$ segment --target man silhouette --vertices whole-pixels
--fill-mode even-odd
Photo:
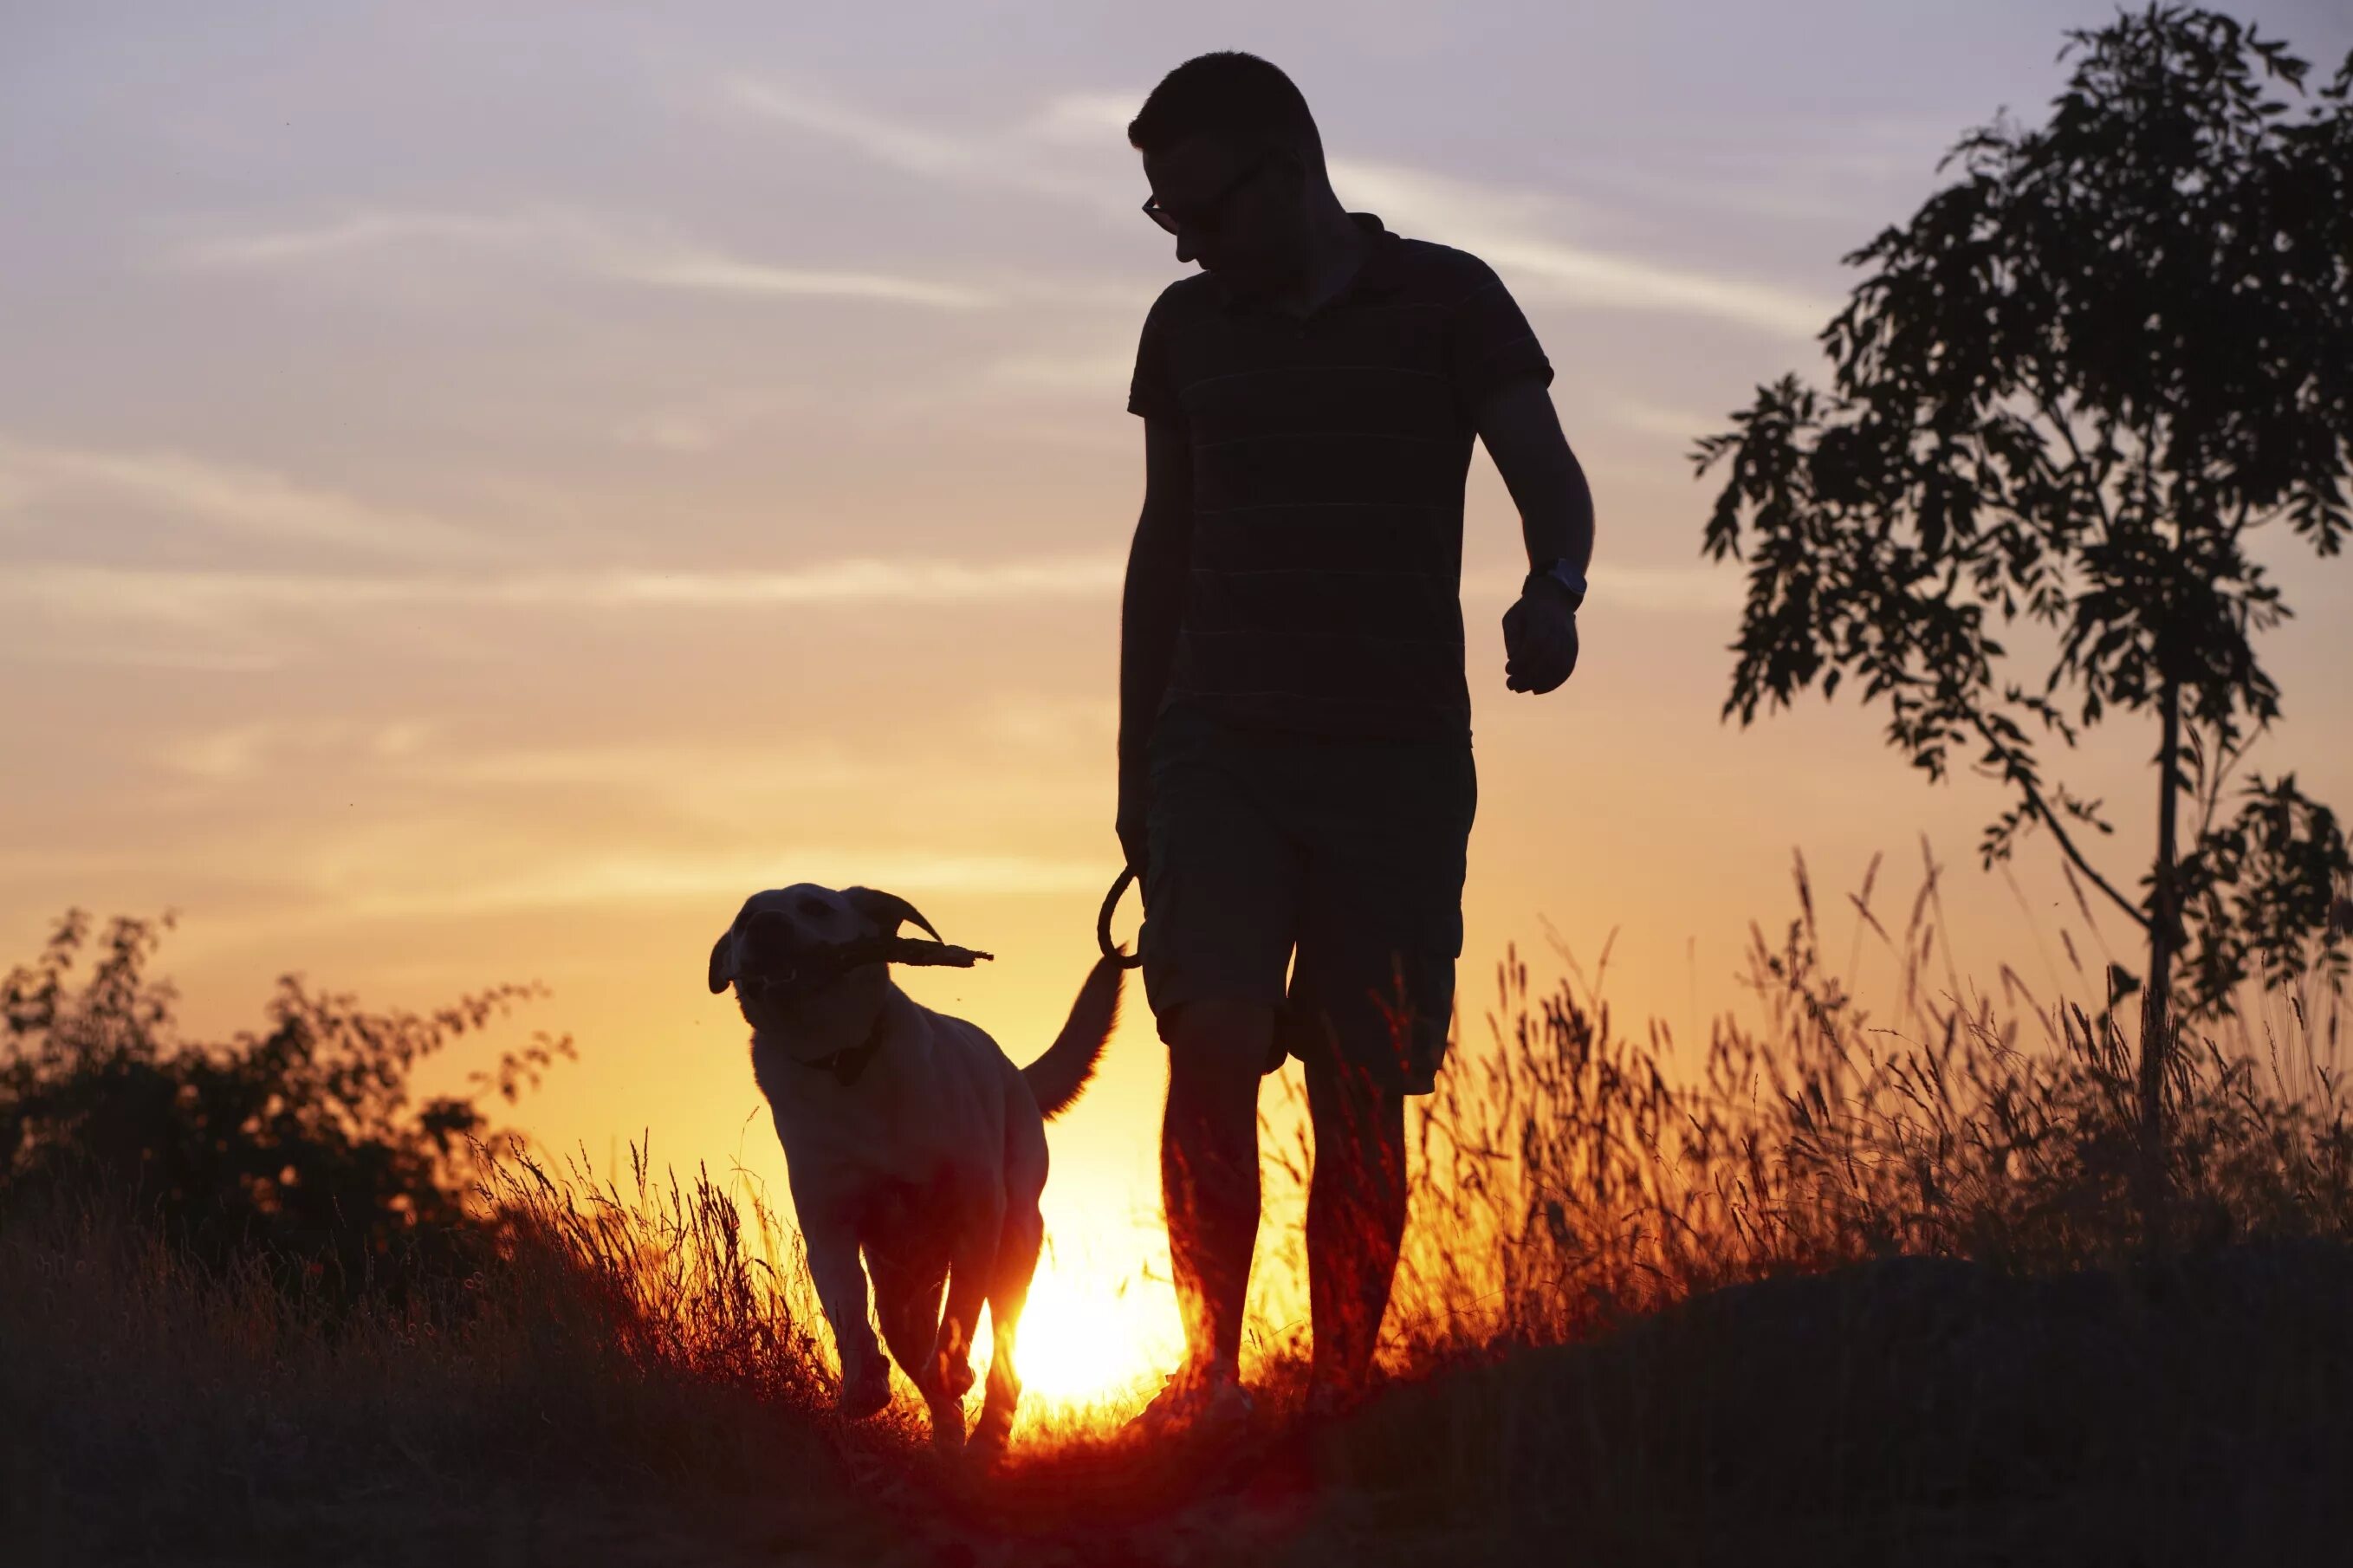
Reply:
[[[1531,573],[1504,622],[1509,689],[1551,691],[1572,673],[1593,521],[1589,492],[1547,395],[1552,369],[1517,306],[1487,266],[1465,252],[1398,237],[1336,199],[1309,107],[1284,73],[1252,55],[1223,51],[1186,61],[1157,85],[1128,129],[1153,194],[1144,210],[1202,270],[1164,289],[1144,324],[1128,406],[1145,421],[1146,489],[1124,593],[1117,835],[1145,889],[1144,978],[1171,1062],[1161,1159],[1165,1204],[1188,1355],[1138,1423],[1152,1431],[1246,1414],[1236,1365],[1260,1201],[1256,1111],[1258,1079],[1293,1054],[1305,1063],[1315,1152],[1306,1224],[1314,1336],[1311,1399],[1344,1405],[1366,1386],[1406,1216],[1404,1099],[1431,1090],[1448,1042],[1467,840],[1475,804],[1459,587],[1464,483],[1473,436],[1484,441],[1521,514]]]

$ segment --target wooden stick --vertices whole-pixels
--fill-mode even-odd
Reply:
[[[858,939],[827,950],[825,956],[843,971],[874,963],[893,963],[913,966],[938,966],[969,968],[978,962],[994,961],[991,953],[943,942],[892,936]]]

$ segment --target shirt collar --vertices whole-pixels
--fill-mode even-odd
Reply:
[[[1341,291],[1314,312],[1320,314],[1363,296],[1385,293],[1396,288],[1404,279],[1403,240],[1386,227],[1377,214],[1351,213],[1346,216],[1367,236],[1370,245],[1356,272]],[[1256,308],[1250,300],[1238,295],[1212,272],[1210,276],[1222,306],[1229,311],[1246,311]]]
[[[1372,245],[1343,297],[1358,292],[1388,292],[1402,282],[1405,270],[1403,239],[1385,227],[1379,216],[1370,213],[1351,213],[1349,217],[1368,235]]]

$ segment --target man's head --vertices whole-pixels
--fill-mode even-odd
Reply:
[[[1272,64],[1247,53],[1224,51],[1198,56],[1174,68],[1155,89],[1127,130],[1154,193],[1153,216],[1176,235],[1179,260],[1195,260],[1247,293],[1273,289],[1295,277],[1305,264],[1318,205],[1332,203],[1320,136],[1304,99],[1287,76]]]

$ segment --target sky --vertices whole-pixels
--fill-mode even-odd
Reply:
[[[278,973],[406,1006],[514,979],[551,988],[520,1023],[574,1034],[581,1050],[519,1114],[534,1135],[607,1167],[626,1139],[784,1189],[732,1002],[703,990],[707,950],[749,891],[801,880],[892,888],[996,965],[907,978],[919,998],[974,1017],[1025,1060],[1050,1039],[1092,955],[1094,904],[1117,867],[1112,767],[1119,574],[1141,492],[1141,430],[1123,401],[1143,311],[1179,272],[1121,129],[1161,71],[1204,48],[1247,47],[1282,64],[1314,106],[1345,202],[1490,260],[1521,300],[1558,370],[1554,397],[1595,489],[1599,533],[1577,677],[1545,699],[1505,693],[1498,620],[1524,569],[1514,514],[1483,455],[1473,462],[1464,563],[1481,800],[1466,902],[1464,1027],[1475,1036],[1507,942],[1553,967],[1548,931],[1589,967],[1608,943],[1615,1008],[1690,1037],[1731,1006],[1749,923],[1788,920],[1793,849],[1823,889],[1915,885],[1925,842],[1941,864],[1964,969],[2048,980],[2065,908],[2047,846],[2005,878],[1978,872],[1973,845],[2001,799],[1979,780],[1933,789],[1881,746],[1873,713],[1812,702],[1746,731],[1720,721],[1741,582],[1698,554],[1711,490],[1687,456],[1763,379],[1819,367],[1811,338],[1852,282],[1839,259],[1934,190],[1941,151],[2002,109],[2035,118],[2061,79],[2060,34],[2111,8],[2047,0],[1937,3],[1040,5],[121,5],[0,0],[0,963],[30,956],[59,910],[180,914],[164,955],[192,1035],[250,1026]],[[1071,1293],[1109,1289],[1147,1252],[1162,1059],[1137,986],[1100,1089],[1056,1129],[1048,1215]],[[2266,644],[2287,717],[2257,761],[2353,805],[2353,568],[2283,556],[2295,621]],[[2116,873],[2147,836],[2145,734],[2111,731],[2069,775],[2117,807]],[[2323,63],[2353,47],[2343,0],[2242,8]],[[1166,1329],[1165,1294],[1132,1310]]]

